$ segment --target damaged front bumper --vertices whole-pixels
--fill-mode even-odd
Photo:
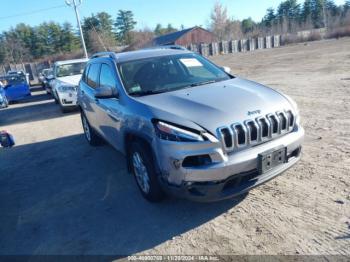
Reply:
[[[241,150],[228,155],[223,152],[220,143],[211,143],[207,141],[202,143],[180,143],[157,140],[158,151],[156,155],[161,174],[161,180],[165,191],[180,197],[198,201],[215,201],[230,198],[246,192],[255,187],[264,183],[281,174],[299,161],[301,153],[301,147],[304,136],[304,128],[298,127],[295,131],[265,143]],[[274,148],[279,148],[286,147],[286,158],[285,162],[266,172],[262,173],[259,169],[259,155]],[[212,161],[211,163],[197,166],[189,167],[184,166],[185,159],[190,156],[202,156],[209,155]]]

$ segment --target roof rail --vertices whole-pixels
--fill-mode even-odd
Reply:
[[[99,52],[94,54],[89,58],[91,59],[101,57],[109,57],[115,59],[117,58],[115,52]]]
[[[159,46],[154,46],[146,48],[144,49],[168,49],[183,50],[189,50],[184,47],[179,45],[157,45]]]

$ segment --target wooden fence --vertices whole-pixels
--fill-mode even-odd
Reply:
[[[235,40],[229,41],[215,42],[207,44],[203,43],[199,44],[189,44],[186,48],[194,52],[197,52],[206,57],[211,56],[215,56],[221,54],[225,54],[252,51],[262,49],[276,48],[281,46],[281,35],[272,35],[274,36],[259,37],[255,38]]]

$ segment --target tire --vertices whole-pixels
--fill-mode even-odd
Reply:
[[[91,126],[88,121],[84,113],[82,112],[81,111],[81,116],[82,124],[84,131],[84,135],[86,139],[91,146],[98,146],[102,144],[103,144],[104,141],[102,139]]]
[[[133,142],[131,146],[130,150],[128,154],[128,161],[131,166],[131,170],[135,179],[137,185],[140,191],[144,198],[151,202],[159,202],[164,199],[165,196],[163,192],[159,183],[157,175],[155,169],[154,162],[152,157],[152,153],[143,143]]]
[[[59,101],[53,93],[53,97],[54,99],[56,104],[59,104]],[[55,94],[57,95],[57,93]],[[57,97],[58,97],[59,96],[57,96]]]
[[[70,110],[69,109],[65,107],[60,104],[60,107],[63,114],[70,112]]]

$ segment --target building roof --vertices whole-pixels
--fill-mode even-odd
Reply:
[[[194,29],[199,28],[206,31],[206,30],[200,27],[196,26],[194,27],[193,27],[179,31],[159,36],[153,39],[153,44],[156,45],[163,45],[172,44],[181,37]]]

